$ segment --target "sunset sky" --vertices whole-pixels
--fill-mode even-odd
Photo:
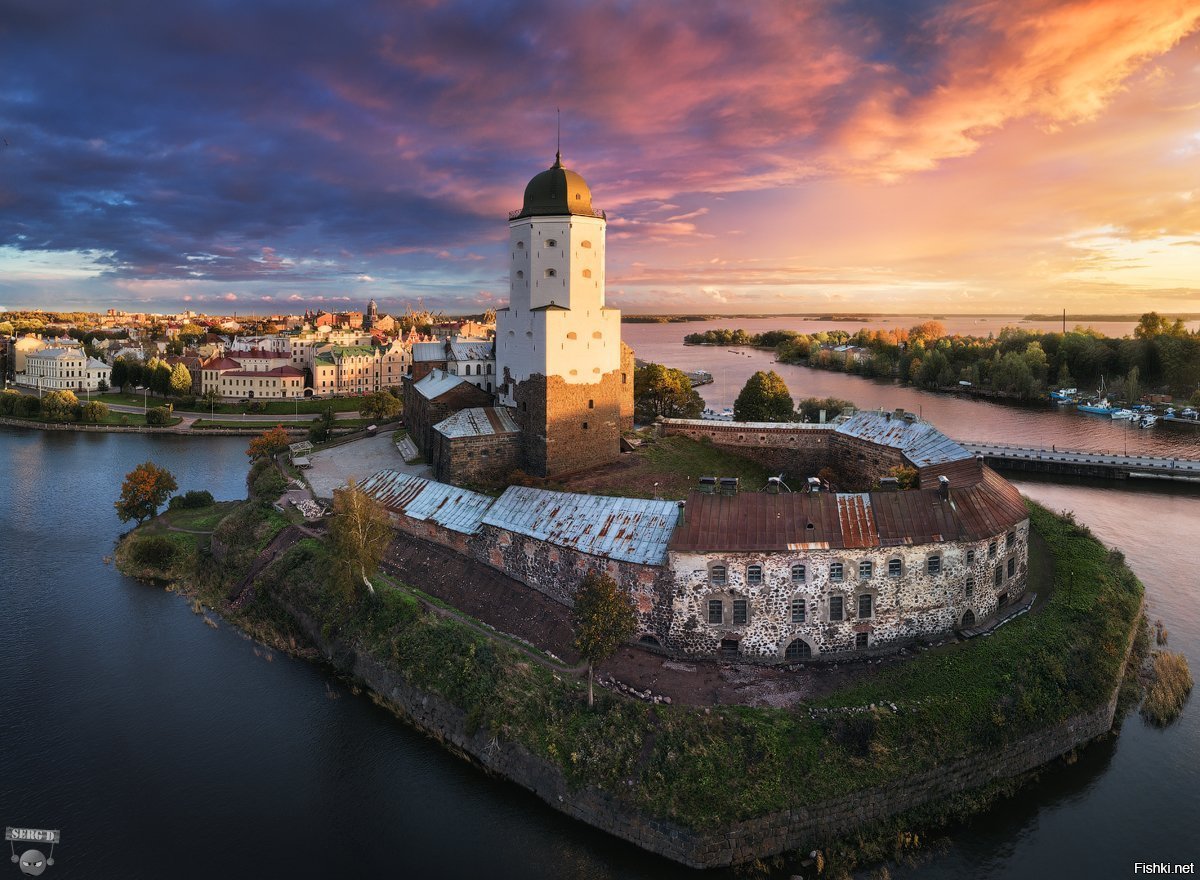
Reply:
[[[0,0],[0,287],[0,307],[103,308],[259,313],[360,306],[373,296],[386,312],[417,304],[464,313],[507,301],[506,212],[519,206],[527,179],[554,161],[556,107],[561,107],[563,162],[584,176],[608,218],[608,302],[630,312],[1055,312],[1200,312],[1200,3],[1159,1],[757,2],[340,2]]]

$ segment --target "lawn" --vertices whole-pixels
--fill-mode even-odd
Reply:
[[[673,500],[684,499],[690,490],[696,487],[699,476],[738,477],[744,489],[756,491],[765,487],[769,474],[766,468],[754,461],[732,453],[710,443],[679,436],[669,436],[648,441],[635,452],[622,455],[617,462],[567,479],[552,487],[574,492],[647,498],[656,497]]]
[[[130,413],[110,412],[106,418],[98,422],[79,422],[75,421],[63,422],[50,422],[39,417],[28,417],[13,415],[4,417],[27,422],[31,424],[50,424],[91,425],[127,427],[145,427],[147,423],[144,413]],[[168,420],[168,424],[163,427],[170,427],[179,424],[182,420],[176,416]]]
[[[272,429],[282,423],[275,421],[262,421],[246,419],[229,419],[225,420],[199,419],[192,426],[193,430],[202,430],[224,428],[242,428],[263,431]],[[282,422],[284,428],[299,431],[307,431],[310,423],[304,422]]]
[[[331,407],[334,412],[356,412],[363,398],[359,397],[338,398],[311,398],[295,400],[258,401],[263,407],[261,412],[251,415],[312,414],[318,414]],[[93,399],[112,404],[143,407],[145,401],[150,407],[167,403],[177,403],[172,399],[166,399],[152,395],[145,399],[142,394],[109,392],[93,395]],[[198,400],[192,408],[180,411],[228,415],[248,412],[248,404],[237,402],[219,402],[211,407]]]

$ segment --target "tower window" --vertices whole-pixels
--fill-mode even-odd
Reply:
[[[557,246],[557,242],[556,239],[550,238],[545,240],[545,246],[552,248]]]
[[[587,278],[592,278],[592,273],[590,269],[582,269],[582,277]]]
[[[516,275],[517,279],[522,279],[524,278],[524,274],[522,270],[517,270]]]
[[[552,268],[547,268],[544,273],[544,277],[548,278],[552,278],[557,276],[556,269]]]
[[[582,423],[582,427],[583,431],[588,429],[588,422],[584,422]]]
[[[588,408],[593,410],[594,406],[594,399],[589,399],[588,404]]]
[[[566,333],[566,338],[569,340],[573,340],[577,339],[577,334],[573,331]]]
[[[592,248],[591,241],[585,240],[580,243],[580,247],[588,249]]]
[[[516,245],[517,249],[522,250],[526,247],[523,241],[518,241]]]

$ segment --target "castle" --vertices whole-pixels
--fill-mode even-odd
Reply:
[[[406,386],[405,405],[411,436],[432,463],[437,479],[456,482],[502,477],[517,468],[535,476],[558,476],[611,462],[619,456],[621,431],[633,428],[633,351],[621,341],[620,311],[605,305],[605,213],[593,207],[590,189],[581,176],[563,166],[559,153],[552,167],[534,176],[525,188],[522,207],[509,214],[510,305],[498,310],[494,347],[495,385],[487,357],[430,371]]]
[[[408,433],[433,463],[435,481],[383,470],[362,485],[384,504],[397,531],[453,549],[568,605],[587,571],[606,571],[635,599],[641,642],[681,656],[718,656],[786,663],[871,655],[993,621],[1013,611],[1027,591],[1029,516],[1016,489],[957,443],[907,412],[862,412],[826,425],[659,420],[657,431],[713,443],[805,481],[801,493],[773,481],[770,492],[743,491],[736,480],[703,479],[684,502],[593,496],[510,485],[498,499],[462,488],[462,482],[506,476],[517,468],[538,476],[557,476],[602,465],[619,457],[621,431],[632,426],[633,352],[620,341],[620,312],[604,305],[604,214],[593,208],[587,184],[557,161],[528,182],[522,207],[509,216],[510,305],[498,311],[493,351],[478,351],[478,343],[446,343],[432,351],[442,367],[421,372],[405,390]],[[836,472],[839,484],[872,490],[831,493],[814,474]],[[916,486],[902,489],[891,473],[911,471]]]

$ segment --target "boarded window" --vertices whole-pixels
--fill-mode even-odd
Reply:
[[[793,582],[801,583],[806,580],[806,566],[803,564],[795,564],[791,566],[791,578]]]
[[[738,599],[733,601],[733,625],[746,625],[748,618],[748,601],[744,599]]]
[[[708,603],[708,620],[709,624],[715,624],[720,625],[723,621],[723,602],[720,600],[710,600]]]
[[[841,621],[843,618],[843,597],[839,596],[831,596],[829,599],[829,617],[830,621]]]
[[[810,659],[812,655],[811,648],[808,643],[801,639],[797,639],[792,642],[786,647],[784,657],[785,661],[798,661]]]
[[[747,583],[753,585],[757,585],[762,583],[762,565],[751,565],[747,567]]]
[[[791,623],[804,623],[806,618],[806,604],[804,599],[794,599],[791,603]]]
[[[873,596],[870,594],[864,594],[859,596],[858,603],[858,617],[864,619],[873,617]]]

